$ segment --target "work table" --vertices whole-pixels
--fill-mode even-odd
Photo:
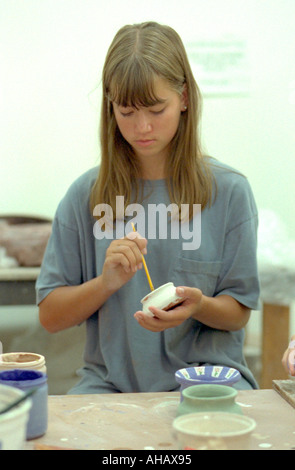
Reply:
[[[82,395],[63,395],[49,396],[48,402],[49,410],[49,416],[48,429],[45,435],[37,439],[26,442],[25,449],[40,449],[53,446],[82,450],[175,450],[176,448],[172,433],[172,422],[175,417],[180,396],[179,392],[137,393]],[[239,391],[236,400],[242,407],[244,414],[255,419],[257,426],[252,435],[251,442],[251,450],[289,450],[295,448],[295,409],[273,389],[261,390]]]

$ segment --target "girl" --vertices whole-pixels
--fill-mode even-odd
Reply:
[[[103,72],[103,96],[101,120],[101,164],[80,177],[70,188],[58,207],[37,285],[37,298],[42,326],[52,333],[87,321],[87,339],[81,380],[69,393],[153,392],[175,390],[179,387],[174,378],[175,370],[192,365],[211,364],[225,365],[239,369],[242,377],[236,388],[257,388],[256,383],[244,360],[243,353],[244,327],[249,319],[250,309],[256,309],[259,293],[256,259],[257,210],[251,190],[245,177],[225,165],[202,154],[198,132],[201,99],[181,39],[172,28],[151,22],[124,27],[117,33],[108,51]],[[150,289],[141,263],[144,253],[155,288],[172,280],[184,302],[169,312],[150,307],[153,317],[146,316],[140,309],[140,301]],[[142,229],[133,234],[130,223],[132,219]],[[200,234],[200,243],[186,241],[195,237],[198,230]],[[187,218],[180,211],[184,207],[189,209]],[[201,217],[197,210],[201,206]]]

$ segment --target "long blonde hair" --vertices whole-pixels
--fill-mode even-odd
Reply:
[[[171,27],[152,22],[146,22],[141,24],[127,25],[121,28],[115,36],[106,56],[102,77],[103,95],[100,130],[101,148],[101,159],[99,175],[92,189],[90,203],[92,212],[97,204],[107,204],[111,206],[115,218],[116,212],[116,195],[124,196],[125,207],[132,202],[141,202],[132,200],[132,196],[134,189],[137,200],[139,193],[138,180],[140,176],[140,170],[132,148],[122,136],[116,123],[112,105],[113,101],[122,106],[151,106],[160,101],[154,92],[154,78],[160,77],[168,81],[171,87],[180,94],[186,84],[188,98],[186,111],[181,113],[178,130],[171,143],[169,159],[166,163],[167,186],[170,198],[180,208],[182,204],[201,204],[203,209],[210,203],[212,195],[212,176],[207,160],[202,154],[198,129],[201,111],[201,96],[190,66],[181,38]]]

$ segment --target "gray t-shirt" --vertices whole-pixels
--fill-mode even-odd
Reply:
[[[202,364],[224,365],[237,368],[242,373],[242,380],[237,384],[237,388],[258,388],[254,378],[247,366],[243,354],[244,330],[234,331],[223,331],[211,328],[193,319],[189,319],[179,326],[160,332],[152,332],[142,328],[134,318],[134,313],[142,308],[140,301],[149,291],[149,285],[143,268],[125,285],[108,299],[100,309],[87,319],[87,337],[84,357],[85,365],[81,372],[82,379],[69,393],[153,392],[178,390],[178,386],[173,375],[179,368]],[[170,203],[165,180],[141,181],[144,197],[140,202],[146,230],[142,235],[148,238],[148,253],[145,258],[155,288],[171,280],[175,286],[182,285],[200,288],[206,296],[229,295],[251,309],[257,309],[259,290],[256,255],[257,210],[250,186],[246,178],[229,167],[215,160],[211,160],[213,171],[218,187],[213,204],[206,208],[189,223],[189,228],[184,225],[177,238],[171,229],[168,211],[167,234],[152,229],[154,222],[148,219],[155,214],[155,205],[164,204],[167,208]],[[89,195],[100,168],[96,167],[84,174],[73,183],[58,207],[36,287],[38,305],[55,287],[67,285],[78,285],[101,274],[107,248],[116,235],[116,231],[94,237],[95,219],[89,210]],[[156,225],[163,228],[163,212]]]

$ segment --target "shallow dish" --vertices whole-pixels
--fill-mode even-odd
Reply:
[[[231,386],[237,382],[241,379],[241,375],[239,371],[234,368],[230,368],[225,366],[208,366],[199,366],[180,369],[175,373],[175,378],[177,382],[181,384],[182,388],[186,388],[187,386],[199,384],[214,384],[227,385]]]

